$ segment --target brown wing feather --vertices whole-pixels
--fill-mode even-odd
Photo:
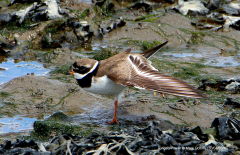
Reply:
[[[166,93],[181,96],[196,98],[205,98],[206,96],[202,94],[199,90],[196,89],[192,86],[181,80],[180,80],[168,75],[166,75],[155,70],[153,70],[149,67],[147,67],[151,64],[145,63],[141,63],[141,58],[137,57],[130,56],[130,59],[135,67],[132,71],[132,75],[130,79],[125,83],[128,85],[134,85],[134,87],[138,87],[142,88],[156,91],[162,93]]]
[[[129,54],[128,65],[132,66],[131,69],[131,73],[128,79],[117,80],[122,83],[122,85],[145,89],[156,91],[162,93],[166,93],[175,95],[180,96],[195,98],[206,98],[206,96],[192,86],[181,80],[175,78],[171,76],[158,72],[155,68],[150,65],[146,59],[139,55],[135,54],[136,55],[130,55]],[[128,62],[125,62],[125,66],[126,64]]]

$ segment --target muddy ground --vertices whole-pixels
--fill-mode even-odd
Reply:
[[[190,24],[191,18],[172,11],[162,13],[160,9],[160,16],[152,22],[147,22],[143,21],[139,22],[132,21],[129,19],[138,17],[132,12],[118,12],[124,19],[128,19],[126,26],[117,29],[107,34],[105,34],[103,40],[93,40],[92,45],[99,45],[114,49],[120,52],[129,47],[136,45],[133,52],[140,52],[144,50],[139,46],[142,41],[152,42],[157,41],[163,42],[167,40],[170,42],[162,49],[163,50],[152,58],[153,64],[160,71],[170,75],[174,75],[174,73],[181,73],[183,67],[194,68],[194,72],[198,73],[197,76],[193,75],[192,77],[176,76],[197,87],[200,83],[200,79],[205,78],[219,78],[223,79],[228,78],[238,78],[240,66],[215,67],[210,64],[205,65],[199,68],[195,67],[195,63],[203,64],[207,61],[215,60],[218,56],[222,56],[221,49],[224,49],[227,56],[232,55],[231,51],[236,51],[238,44],[234,44],[234,40],[240,40],[239,31],[230,28],[229,32],[214,31],[204,32],[205,35],[191,32],[196,32],[195,27]],[[1,116],[6,116],[11,117],[19,115],[37,118],[41,120],[55,113],[60,111],[69,116],[71,124],[88,127],[89,125],[94,130],[107,132],[109,130],[109,126],[105,124],[112,119],[114,110],[113,97],[109,96],[103,96],[87,92],[78,87],[74,78],[58,72],[54,72],[45,76],[28,75],[16,78],[2,85],[1,86],[1,106],[0,110]],[[239,94],[231,94],[231,92],[219,92],[213,89],[206,92],[210,99],[200,99],[198,104],[194,104],[197,100],[191,99],[185,104],[177,102],[182,98],[166,94],[165,100],[159,93],[155,96],[149,91],[127,88],[118,108],[118,117],[119,125],[112,125],[120,128],[130,124],[138,124],[152,120],[157,120],[162,121],[164,130],[171,128],[175,125],[193,127],[198,125],[204,128],[210,127],[214,118],[232,113],[234,109],[230,110],[222,107],[225,98],[228,97],[239,99]],[[67,48],[58,48],[53,51],[58,55],[50,63],[42,62],[48,67],[56,68],[70,65],[80,55],[86,57],[93,56],[86,53],[84,48],[79,48],[81,51],[70,50]],[[190,50],[196,54],[201,54],[204,56],[198,57],[193,56],[177,58],[168,54],[172,51],[181,53],[185,50]],[[44,24],[37,29],[31,30],[31,35],[44,27]],[[28,37],[29,32],[19,34],[21,38]],[[193,39],[197,43],[190,43]],[[226,47],[226,40],[230,45]],[[165,52],[168,56],[161,55]],[[4,139],[6,135],[1,137]]]

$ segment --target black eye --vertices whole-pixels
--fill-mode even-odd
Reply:
[[[79,70],[83,71],[82,70],[88,69],[84,66],[81,66],[80,65]]]

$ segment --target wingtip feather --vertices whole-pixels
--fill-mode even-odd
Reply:
[[[140,54],[143,56],[147,59],[148,59],[157,52],[165,45],[169,42],[167,41],[165,41],[165,42],[148,50]]]

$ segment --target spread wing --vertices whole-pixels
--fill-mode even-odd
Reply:
[[[126,86],[135,87],[135,88],[152,90],[161,93],[173,94],[174,95],[195,98],[206,98],[206,96],[192,86],[181,80],[177,79],[173,77],[159,72],[153,67],[150,64],[142,55],[136,54],[129,54],[127,58],[122,61],[122,63],[118,63],[117,69],[121,69],[121,74],[120,73],[108,74],[108,77],[113,80],[117,83]],[[113,76],[117,74],[119,74],[119,76]],[[124,76],[122,73],[125,72]]]

